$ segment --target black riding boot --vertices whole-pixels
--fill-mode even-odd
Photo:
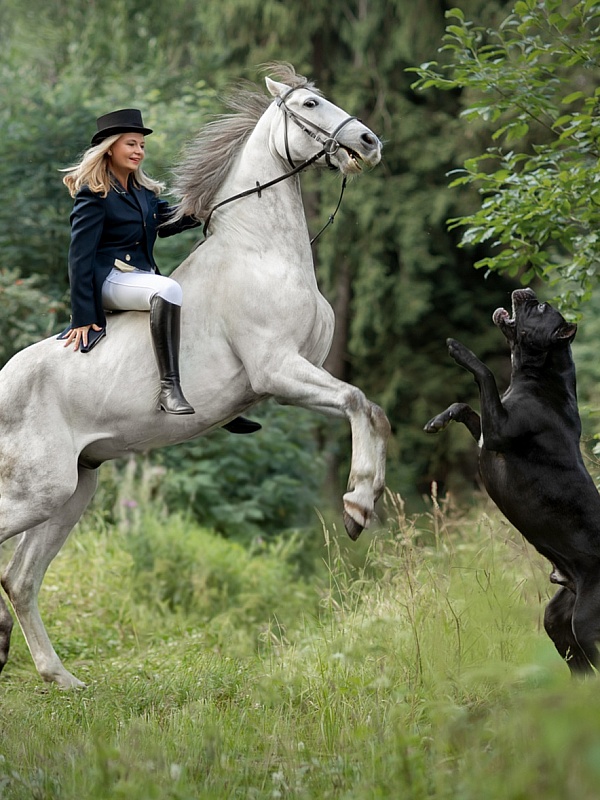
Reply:
[[[159,371],[161,387],[159,401],[160,408],[168,413],[180,415],[195,413],[193,408],[186,400],[181,390],[179,370],[180,320],[181,308],[156,295],[151,299],[150,318],[150,326],[155,355]]]

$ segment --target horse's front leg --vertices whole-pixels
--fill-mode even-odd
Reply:
[[[374,504],[384,490],[386,449],[390,428],[386,415],[380,407],[368,400],[360,389],[335,378],[321,368],[315,366],[297,354],[286,359],[275,367],[271,364],[264,368],[260,366],[248,372],[253,389],[258,395],[270,394],[279,402],[307,408],[328,415],[348,418],[351,427],[352,441],[352,458],[347,492],[344,496],[344,523],[349,536],[355,540],[370,522],[374,511]]]
[[[344,508],[344,524],[349,536],[355,541],[364,528],[368,527],[373,513],[375,503],[381,496],[385,487],[385,476],[387,444],[390,433],[390,424],[384,412],[378,405],[367,399],[362,391],[351,385],[342,383],[346,390],[346,395],[342,402],[342,409],[351,423],[352,451],[351,468],[348,483],[348,492],[343,496]]]

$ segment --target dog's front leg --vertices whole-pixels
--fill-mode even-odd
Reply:
[[[502,404],[494,376],[487,366],[470,350],[454,339],[448,339],[447,343],[450,356],[461,366],[470,372],[474,377],[479,389],[481,405],[481,425],[484,446],[490,450],[503,450],[502,445],[505,439],[505,429],[508,416]]]
[[[467,428],[475,440],[479,442],[481,435],[481,425],[479,416],[467,403],[455,403],[433,418],[424,426],[424,430],[428,433],[437,433],[446,428],[451,421],[463,423]]]

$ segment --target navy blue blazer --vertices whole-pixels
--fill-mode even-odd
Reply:
[[[153,250],[157,235],[163,238],[197,226],[201,223],[192,217],[185,217],[177,223],[168,224],[159,229],[160,225],[168,221],[174,210],[165,200],[161,200],[151,191],[143,187],[130,186],[129,192],[112,187],[105,198],[84,187],[77,193],[70,218],[71,226],[71,239],[69,251],[69,276],[71,292],[71,327],[79,327],[95,323],[103,327],[107,323],[102,305],[102,285],[113,267],[116,258],[139,269],[150,271],[156,270]]]

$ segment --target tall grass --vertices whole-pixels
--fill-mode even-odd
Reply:
[[[330,526],[320,532],[320,568],[308,578],[298,570],[300,539],[249,551],[181,519],[140,513],[113,528],[97,518],[83,524],[49,571],[40,601],[51,635],[67,666],[89,684],[82,692],[65,693],[38,680],[19,632],[0,684],[0,799],[129,800],[213,798],[431,798],[442,799],[597,798],[600,781],[600,701],[595,681],[575,683],[541,628],[542,605],[550,593],[546,566],[490,506],[466,516],[432,498],[430,513],[407,518],[400,497],[389,494],[384,528],[354,546]]]

